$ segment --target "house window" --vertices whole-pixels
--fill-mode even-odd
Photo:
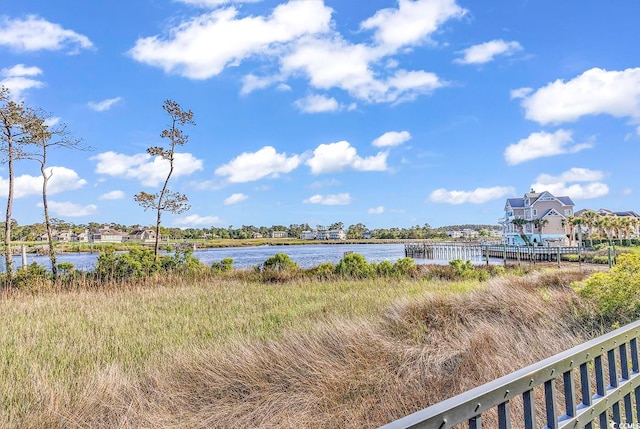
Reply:
[[[533,209],[532,211],[532,215],[535,216],[537,216],[537,209]]]
[[[570,209],[565,209],[565,211],[564,212],[566,216],[568,216],[572,215],[572,210]]]

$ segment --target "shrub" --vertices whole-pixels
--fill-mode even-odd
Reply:
[[[412,276],[417,273],[417,266],[414,260],[410,258],[406,257],[397,260],[393,266],[393,270],[396,274],[404,276],[410,275]]]
[[[363,256],[357,253],[351,253],[344,256],[338,263],[335,270],[336,274],[347,277],[356,278],[368,278],[372,273],[372,268]]]
[[[290,259],[289,255],[282,253],[277,253],[273,256],[264,261],[263,266],[264,270],[289,271],[287,270],[298,269],[298,264]]]
[[[33,290],[44,287],[49,286],[50,275],[49,271],[43,266],[35,262],[18,270],[15,275],[13,284],[16,288],[26,290]]]
[[[586,280],[575,285],[581,296],[585,299],[596,305],[600,312],[607,322],[613,323],[617,322],[622,323],[629,322],[640,317],[640,255],[633,253],[627,253],[619,256],[617,265],[607,272],[599,272],[594,274]]]
[[[394,265],[389,261],[381,261],[380,263],[376,264],[372,264],[372,268],[373,268],[377,275],[382,276],[388,277],[393,275],[394,273]]]
[[[449,264],[452,268],[455,274],[459,276],[464,278],[471,277],[471,273],[474,271],[474,267],[471,261],[469,260],[464,261],[460,259],[454,259],[449,262]]]
[[[69,262],[61,262],[57,264],[57,266],[59,275],[63,276],[67,276],[73,274],[75,271],[75,266],[73,263]]]
[[[213,272],[216,273],[228,272],[233,270],[233,259],[231,258],[225,258],[218,262],[217,261],[213,262],[211,267]]]
[[[312,274],[316,276],[319,279],[331,279],[334,275],[335,269],[335,265],[330,262],[322,262],[318,266],[311,270]]]

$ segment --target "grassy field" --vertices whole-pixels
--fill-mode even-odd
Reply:
[[[577,270],[498,278],[485,282],[448,282],[414,279],[374,279],[359,281],[332,281],[298,280],[288,283],[268,284],[224,277],[192,285],[176,278],[126,290],[61,292],[40,294],[12,293],[0,299],[0,427],[374,427],[576,344],[588,335],[579,325],[580,302],[568,284],[587,275]]]

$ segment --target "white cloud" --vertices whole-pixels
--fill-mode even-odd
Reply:
[[[563,196],[565,195],[577,200],[595,198],[609,194],[609,188],[606,184],[601,182],[605,176],[604,172],[597,170],[592,170],[584,168],[572,168],[557,176],[553,176],[546,174],[541,174],[536,178],[536,182],[531,185],[532,189],[544,190],[548,191],[557,196]],[[573,183],[571,182],[588,182],[587,184]]]
[[[511,41],[507,42],[501,39],[498,39],[472,46],[462,51],[463,57],[453,61],[460,64],[483,64],[492,61],[498,55],[510,56],[519,51],[522,50],[522,46],[516,41]]]
[[[294,104],[299,110],[305,113],[310,113],[333,112],[338,111],[341,107],[335,98],[331,97],[331,98],[321,95],[310,95],[304,98],[296,100]]]
[[[44,120],[43,124],[48,127],[52,127],[59,123],[61,119],[60,117],[51,117]]]
[[[32,76],[36,76],[41,74],[42,70],[35,66],[28,67],[23,64],[18,64],[10,68],[6,68],[2,69],[2,75],[6,77]]]
[[[361,28],[374,30],[374,38],[381,45],[397,48],[403,46],[417,44],[428,40],[429,36],[434,32],[445,22],[451,19],[458,19],[465,15],[466,10],[458,6],[454,0],[399,0],[397,8],[389,8],[380,10],[372,17],[361,23]]]
[[[430,195],[430,201],[437,203],[446,203],[456,205],[466,203],[481,204],[493,200],[502,198],[515,193],[515,189],[512,187],[507,187],[495,186],[497,187],[485,188],[478,188],[472,191],[449,191],[443,188],[433,191]]]
[[[317,194],[303,201],[305,203],[317,204],[326,205],[347,205],[351,203],[351,198],[349,193],[343,193],[339,194],[335,194],[323,195]]]
[[[362,30],[373,30],[373,42],[356,44],[346,41],[336,29],[337,25],[332,19],[333,10],[321,1],[290,1],[277,6],[270,14],[261,16],[241,16],[239,9],[222,0],[182,0],[188,3],[214,7],[227,5],[181,22],[165,34],[138,39],[129,53],[135,60],[161,68],[168,73],[175,73],[193,79],[205,79],[218,75],[227,67],[236,66],[247,60],[265,63],[267,76],[247,75],[243,80],[241,94],[245,95],[278,83],[277,89],[290,88],[284,81],[289,78],[307,77],[312,88],[319,90],[338,88],[347,92],[353,97],[371,103],[393,103],[407,101],[447,85],[436,74],[421,70],[411,71],[399,69],[399,60],[389,57],[426,41],[447,20],[461,17],[466,11],[457,5],[455,0],[401,0],[396,8],[383,9],[362,23]],[[335,109],[335,102],[323,109]],[[225,43],[210,42],[223,39]]]
[[[235,193],[230,196],[224,200],[224,204],[227,205],[232,205],[248,199],[248,196],[242,193]]]
[[[54,195],[66,191],[79,189],[88,183],[85,179],[81,179],[75,171],[64,167],[57,167],[55,166],[46,168],[46,173],[51,176],[48,182],[47,195]],[[15,177],[14,188],[14,198],[21,198],[36,195],[42,195],[42,189],[43,179],[41,175],[33,176],[25,174]],[[8,197],[8,179],[0,177],[0,197]]]
[[[89,102],[88,105],[92,110],[100,112],[108,110],[114,105],[122,100],[122,97],[119,96],[117,97],[103,100],[99,102]]]
[[[102,174],[121,178],[138,180],[143,186],[157,186],[165,180],[169,170],[169,162],[159,157],[153,157],[146,153],[142,153],[131,155],[120,154],[112,151],[108,151],[89,158],[97,162],[95,173]],[[175,153],[174,170],[171,178],[176,178],[190,175],[196,171],[203,169],[203,162],[189,153]]]
[[[373,208],[369,208],[368,211],[369,214],[380,214],[384,213],[384,206],[380,206]]]
[[[414,98],[418,95],[429,93],[446,85],[433,73],[422,71],[393,70],[394,74],[385,76],[374,72],[373,65],[386,54],[378,49],[362,44],[352,44],[337,36],[331,39],[306,38],[299,42],[291,52],[281,59],[282,71],[283,75],[293,75],[302,74],[308,77],[312,87],[324,90],[339,88],[345,90],[353,97],[372,103],[392,102],[403,101]]]
[[[609,192],[609,188],[606,184],[598,182],[590,183],[585,185],[577,184],[568,185],[561,183],[549,184],[546,185],[535,183],[531,185],[538,188],[536,189],[543,189],[550,192],[554,195],[561,196],[568,196],[575,200],[596,198],[607,195]]]
[[[247,56],[267,54],[278,45],[296,40],[304,35],[322,33],[330,30],[331,8],[325,6],[323,1],[290,1],[276,7],[269,17],[253,16],[238,18],[238,10],[233,7],[218,10],[198,16],[182,23],[171,30],[168,37],[155,36],[138,39],[129,53],[135,60],[162,68],[167,72],[175,72],[192,79],[205,79],[217,75],[228,65],[240,64]],[[212,41],[224,41],[224,43],[212,43]]]
[[[70,202],[64,202],[48,201],[48,207],[54,215],[61,217],[80,217],[92,215],[98,213],[98,206],[91,204],[85,206],[78,204]],[[43,203],[37,203],[38,207],[43,207]]]
[[[372,141],[372,145],[376,147],[386,147],[399,145],[408,141],[412,138],[411,134],[407,131],[395,132],[397,131],[391,131],[385,133],[379,137]]]
[[[521,87],[523,88],[518,88],[510,91],[510,98],[513,99],[519,99],[526,98],[533,90],[532,88],[528,87]]]
[[[4,77],[0,81],[0,85],[7,87],[10,91],[11,98],[14,100],[20,100],[26,91],[33,88],[40,88],[44,86],[43,82],[33,78],[35,76],[42,74],[42,70],[36,66],[27,67],[23,64],[18,64],[10,68],[4,68],[0,70],[0,76]]]
[[[561,129],[553,133],[541,132],[533,133],[528,137],[519,141],[518,143],[510,145],[505,149],[504,155],[505,159],[509,165],[515,165],[523,162],[542,157],[546,157],[568,153],[574,153],[592,147],[592,143],[582,143],[573,145],[572,131]]]
[[[241,95],[245,95],[249,94],[254,91],[266,88],[279,81],[280,79],[277,77],[260,77],[253,74],[249,74],[242,78],[242,84]]]
[[[572,168],[569,170],[564,172],[559,176],[553,176],[546,174],[542,174],[537,177],[536,181],[541,184],[546,185],[561,182],[590,182],[602,180],[605,176],[604,172],[597,170],[592,170],[584,168]]]
[[[593,68],[567,82],[559,79],[539,89],[523,99],[522,104],[525,110],[525,117],[541,124],[571,122],[575,121],[583,116],[590,115],[607,114],[619,118],[628,117],[636,122],[640,121],[640,68],[631,68],[621,71],[608,71],[598,68]]]
[[[215,174],[221,176],[228,176],[228,181],[234,183],[238,183],[254,181],[267,177],[277,178],[281,173],[288,173],[297,168],[300,162],[300,158],[297,154],[289,157],[284,153],[277,153],[275,149],[271,146],[266,146],[254,153],[243,153],[228,163],[216,169]]]
[[[222,222],[220,218],[216,216],[201,216],[196,214],[192,214],[185,217],[174,220],[173,224],[177,226],[193,226],[204,225],[208,226],[215,225],[220,225]]]
[[[117,200],[122,199],[125,197],[125,193],[123,191],[119,190],[115,190],[103,194],[99,196],[98,200]]]
[[[387,152],[380,152],[376,155],[365,158],[359,157],[355,148],[351,146],[349,142],[344,141],[339,142],[319,145],[313,152],[313,156],[305,163],[310,167],[313,174],[333,173],[342,171],[348,168],[359,171],[385,171],[387,168],[386,161],[388,154]]]
[[[69,49],[73,54],[82,48],[87,49],[93,46],[90,40],[85,36],[64,28],[58,24],[52,23],[43,19],[33,15],[29,15],[24,19],[11,19],[3,16],[0,20],[0,45],[8,46],[18,51],[56,50]]]

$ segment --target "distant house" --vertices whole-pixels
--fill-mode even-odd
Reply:
[[[71,237],[71,241],[74,242],[88,242],[89,240],[89,232],[86,230],[82,232],[75,234]]]
[[[328,233],[328,239],[331,240],[345,240],[347,237],[345,231],[341,229],[337,230],[329,230]]]
[[[270,231],[269,234],[269,238],[288,238],[288,234],[287,231]]]
[[[89,235],[89,242],[96,243],[120,243],[124,241],[124,238],[127,234],[124,233],[111,228],[103,228],[92,231]]]
[[[614,217],[623,218],[629,218],[635,221],[632,225],[632,227],[630,230],[629,238],[636,238],[640,236],[640,215],[634,211],[614,211],[602,208],[597,210],[593,210],[599,215],[605,217],[609,216]],[[575,216],[581,216],[585,212],[591,209],[582,209],[575,212]],[[589,229],[586,225],[582,225],[583,232],[585,232]]]
[[[305,240],[312,240],[316,239],[317,235],[318,234],[314,231],[302,231],[300,237],[300,239]]]
[[[640,219],[640,215],[633,211],[613,211],[601,208],[597,210],[593,210],[601,216],[630,217]],[[575,216],[581,216],[584,212],[590,209],[582,209],[575,212]]]
[[[542,244],[553,243],[564,244],[568,242],[566,220],[570,216],[574,215],[573,209],[575,205],[569,196],[556,197],[547,191],[539,192],[532,190],[520,198],[507,198],[504,208],[504,217],[499,220],[503,230],[503,243],[510,245]]]
[[[35,237],[35,240],[38,241],[48,241],[48,234],[47,236],[46,232]],[[56,232],[52,232],[53,235]]]
[[[123,241],[130,242],[153,243],[155,243],[156,234],[154,229],[146,228],[144,229],[138,229],[130,233],[123,236]]]
[[[455,230],[447,230],[446,232],[447,236],[448,236],[453,239],[460,238],[463,236],[461,231]]]
[[[261,233],[257,232],[253,232],[252,234],[252,238],[255,239],[263,238],[263,235]]]
[[[371,231],[367,231],[363,233],[363,239],[370,239],[372,238],[372,234]]]
[[[62,242],[71,242],[75,234],[71,231],[63,231],[58,233],[53,236],[53,241]]]

